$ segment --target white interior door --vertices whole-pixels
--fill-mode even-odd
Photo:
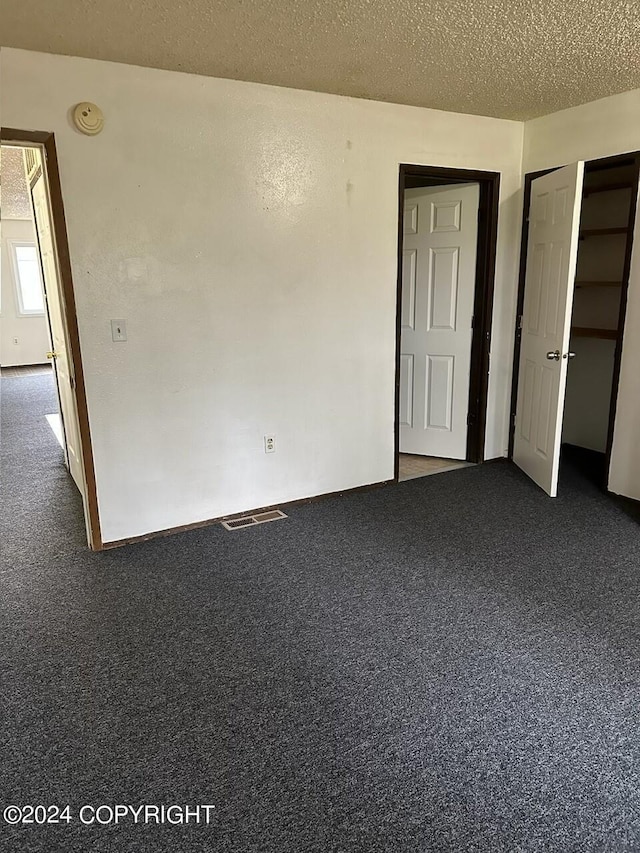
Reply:
[[[73,393],[74,382],[70,351],[68,345],[55,246],[52,228],[52,220],[44,175],[41,170],[39,176],[34,182],[31,189],[35,224],[39,247],[51,337],[53,357],[56,373],[61,415],[64,430],[67,464],[72,477],[84,497],[85,491],[84,477],[75,394]]]
[[[558,477],[571,319],[577,257],[584,163],[578,162],[550,173],[532,181],[525,280],[525,296],[522,323],[514,449],[513,461],[551,496],[556,497]]]
[[[405,190],[401,309],[400,411],[400,452],[458,459],[466,459],[468,409],[473,312],[475,289],[479,197],[479,184],[453,185]]]

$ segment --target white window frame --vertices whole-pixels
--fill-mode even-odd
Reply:
[[[40,265],[38,266],[40,281],[43,297],[43,308],[36,310],[25,309],[23,303],[20,273],[16,249],[20,247],[33,247],[36,251],[38,257],[38,244],[32,241],[16,240],[6,240],[10,251],[11,266],[14,282],[14,287],[16,298],[17,314],[22,317],[41,317],[46,315],[46,306],[44,290],[44,284],[42,278],[42,270]]]

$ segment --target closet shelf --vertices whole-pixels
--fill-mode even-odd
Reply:
[[[589,327],[575,327],[575,326],[570,329],[573,336],[580,337],[585,337],[616,340],[618,333],[616,329],[591,328]]]
[[[579,288],[588,287],[622,287],[622,281],[592,280],[575,280],[575,286]]]
[[[596,193],[604,192],[623,189],[631,189],[633,185],[629,182],[616,182],[590,187],[584,187],[583,191],[583,195],[586,196]]]
[[[582,229],[579,233],[580,238],[587,238],[596,236],[600,236],[616,234],[624,234],[628,233],[629,229],[628,227],[612,227],[608,228]]]

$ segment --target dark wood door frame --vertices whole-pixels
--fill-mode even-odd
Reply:
[[[0,131],[0,142],[41,148],[48,182],[52,212],[52,222],[60,271],[62,298],[75,386],[72,390],[76,400],[86,488],[86,499],[91,549],[102,550],[103,546],[99,519],[96,483],[82,359],[79,336],[73,284],[62,192],[54,134],[47,132],[26,131],[3,127]]]
[[[472,337],[466,461],[478,463],[484,461],[488,385],[496,255],[500,173],[496,172],[401,164],[399,170],[398,261],[396,312],[395,442],[395,460],[394,479],[398,481],[399,473],[400,418],[400,361],[402,274],[404,224],[404,196],[407,185],[417,186],[457,184],[474,182],[479,184],[478,236],[475,285],[473,333]]]
[[[638,186],[640,178],[640,152],[631,152],[585,162],[585,173],[629,166],[634,166],[634,175],[631,182],[631,198],[622,282],[617,334],[614,355],[614,365],[605,460],[603,489],[607,490],[613,442],[626,314],[633,238],[637,206],[634,202],[638,197]],[[532,181],[541,176],[562,167],[558,166],[553,168],[526,174],[524,180],[524,196],[518,291],[514,343],[513,377],[512,382],[508,455],[511,460],[513,456],[521,342],[520,321],[523,313],[525,290],[526,259],[528,243],[528,214],[530,203]]]
[[[637,210],[638,189],[640,178],[640,152],[635,152],[631,157],[624,155],[617,158],[607,158],[606,167],[614,167],[621,164],[626,160],[632,161],[634,170],[632,181],[628,226],[628,232],[626,237],[625,256],[623,269],[617,334],[614,353],[614,364],[608,426],[603,487],[608,491],[608,485],[615,427],[624,336],[624,330],[626,318],[633,240]]]

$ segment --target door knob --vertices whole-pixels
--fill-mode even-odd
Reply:
[[[58,357],[58,353],[55,351],[48,351],[46,354],[47,359],[54,359]]]
[[[564,359],[574,359],[576,354],[573,352],[567,352],[569,353],[565,353],[563,356]]]
[[[557,350],[553,351],[547,352],[546,357],[549,360],[554,360],[559,361],[561,357],[561,354],[559,350]]]

